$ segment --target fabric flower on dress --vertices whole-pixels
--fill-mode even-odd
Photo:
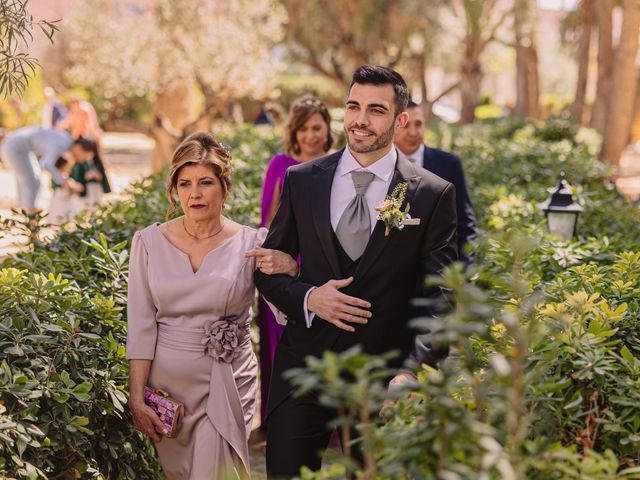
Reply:
[[[214,320],[208,320],[204,325],[205,333],[202,343],[205,348],[205,354],[217,359],[228,363],[234,359],[238,347],[242,344],[244,339],[247,334],[247,329],[240,327],[233,317],[227,317]]]

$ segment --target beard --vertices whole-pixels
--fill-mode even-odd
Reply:
[[[357,124],[345,129],[345,134],[349,148],[354,152],[359,153],[367,153],[377,151],[388,147],[393,141],[395,130],[395,125],[392,123],[389,129],[376,136],[372,144],[368,145],[358,144],[351,141],[349,134],[349,128],[358,128]],[[374,133],[366,128],[359,128],[359,129]]]

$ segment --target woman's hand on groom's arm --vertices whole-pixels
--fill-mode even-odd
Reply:
[[[352,283],[353,277],[340,280],[331,280],[321,286],[316,288],[309,294],[307,302],[307,308],[317,316],[341,329],[351,332],[355,331],[354,327],[343,322],[348,322],[362,324],[366,324],[371,316],[371,312],[367,310],[371,307],[370,303],[364,300],[354,297],[348,296],[338,290],[345,287]]]
[[[281,274],[285,274],[293,278],[297,278],[299,271],[299,266],[295,260],[289,255],[278,250],[257,247],[244,253],[246,258],[256,258],[256,268],[268,275]]]

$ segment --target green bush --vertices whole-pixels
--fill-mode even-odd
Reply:
[[[640,478],[640,325],[640,213],[618,195],[609,180],[610,170],[595,159],[594,139],[560,118],[541,124],[506,122],[474,125],[452,132],[434,131],[462,156],[482,232],[476,246],[479,264],[464,275],[457,266],[448,270],[441,281],[454,295],[456,309],[443,319],[418,319],[417,324],[439,333],[440,339],[450,341],[452,355],[435,370],[425,367],[416,385],[409,386],[403,394],[392,393],[396,406],[386,410],[387,421],[378,420],[372,411],[364,422],[361,414],[340,420],[368,431],[374,461],[359,466],[352,458],[338,459],[331,471],[303,473],[303,478],[337,478],[348,469],[361,478],[609,479],[614,478]],[[363,399],[345,399],[344,393],[332,394],[332,378],[357,378],[361,384],[366,370],[354,370],[354,365],[365,366],[379,360],[349,352],[311,363],[299,373],[301,386],[322,392],[322,402],[334,406],[339,398],[344,413]],[[547,188],[555,186],[561,170],[573,184],[575,196],[585,209],[579,224],[579,237],[566,243],[547,234],[543,215],[536,205],[548,196]],[[372,405],[377,406],[389,395],[379,394],[382,380],[370,374]],[[331,375],[317,375],[330,365]]]
[[[0,475],[22,478],[41,478],[58,476],[64,478],[158,478],[159,470],[151,444],[135,431],[127,407],[127,363],[125,358],[126,326],[125,316],[129,241],[134,231],[162,217],[166,204],[163,200],[161,177],[154,177],[134,186],[131,191],[134,202],[119,202],[105,207],[96,214],[81,216],[50,242],[36,242],[31,250],[5,261],[0,272],[0,348],[6,357],[0,366],[0,415],[4,417],[0,425]]]
[[[45,242],[35,240],[31,249],[4,261],[0,275],[0,347],[5,359],[0,365],[0,477],[35,478],[55,477],[66,478],[153,479],[161,476],[151,443],[135,431],[126,405],[128,369],[124,351],[126,340],[126,297],[129,243],[135,231],[152,223],[163,221],[167,205],[164,189],[166,173],[144,179],[130,188],[129,199],[104,206],[98,212],[80,215],[54,238]],[[259,224],[260,191],[267,163],[279,147],[279,137],[273,132],[257,131],[245,126],[221,132],[222,141],[231,145],[234,161],[234,188],[225,212],[237,221],[254,226]],[[22,233],[40,229],[26,221],[22,223]],[[8,228],[16,222],[4,222]]]
[[[597,141],[590,132],[576,131],[561,118],[543,124],[499,121],[461,128],[432,130],[432,138],[457,151],[463,159],[482,233],[476,245],[478,265],[466,273],[454,266],[441,280],[454,294],[456,309],[441,320],[417,319],[417,324],[439,330],[452,347],[452,355],[436,370],[424,368],[418,383],[407,390],[386,394],[381,358],[369,358],[354,350],[310,362],[308,371],[296,372],[302,388],[323,390],[323,401],[343,411],[337,426],[361,424],[368,450],[364,467],[349,459],[334,458],[334,466],[323,473],[303,472],[303,478],[338,478],[348,469],[365,478],[476,478],[585,479],[640,478],[640,312],[640,215],[618,195],[609,180],[610,170],[594,158]],[[163,219],[166,205],[163,174],[133,185],[129,199],[106,206],[93,216],[83,215],[48,242],[34,241],[31,249],[5,261],[0,272],[0,347],[5,357],[0,366],[0,476],[24,478],[159,478],[152,445],[134,430],[125,405],[127,366],[124,356],[128,244],[135,230]],[[226,213],[244,224],[258,225],[260,189],[268,160],[282,147],[278,131],[240,126],[221,132],[221,139],[232,147],[236,177]],[[579,237],[566,243],[545,233],[544,216],[537,207],[563,170],[585,210],[579,225]],[[389,397],[397,401],[385,410],[385,422],[377,416],[381,403]]]
[[[276,80],[276,89],[280,92],[279,102],[287,112],[295,99],[305,93],[311,94],[321,99],[330,107],[343,106],[345,92],[331,80],[315,75],[306,75],[284,74],[278,76]]]
[[[261,129],[245,124],[222,130],[219,134],[221,141],[230,146],[233,157],[234,181],[232,192],[225,206],[228,213],[238,222],[256,227],[260,224],[260,206],[262,184],[268,163],[275,153],[283,151],[282,136],[276,129]]]

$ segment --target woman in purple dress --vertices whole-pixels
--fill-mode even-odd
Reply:
[[[323,102],[311,95],[304,95],[296,100],[292,106],[284,137],[285,151],[274,156],[269,162],[264,181],[261,206],[261,227],[269,228],[278,207],[286,171],[289,167],[318,158],[328,152],[333,142],[330,129],[330,115]],[[261,296],[259,302],[258,323],[260,330],[261,413],[262,430],[266,427],[266,410],[269,386],[275,350],[284,329],[283,325],[278,324],[272,311]]]

